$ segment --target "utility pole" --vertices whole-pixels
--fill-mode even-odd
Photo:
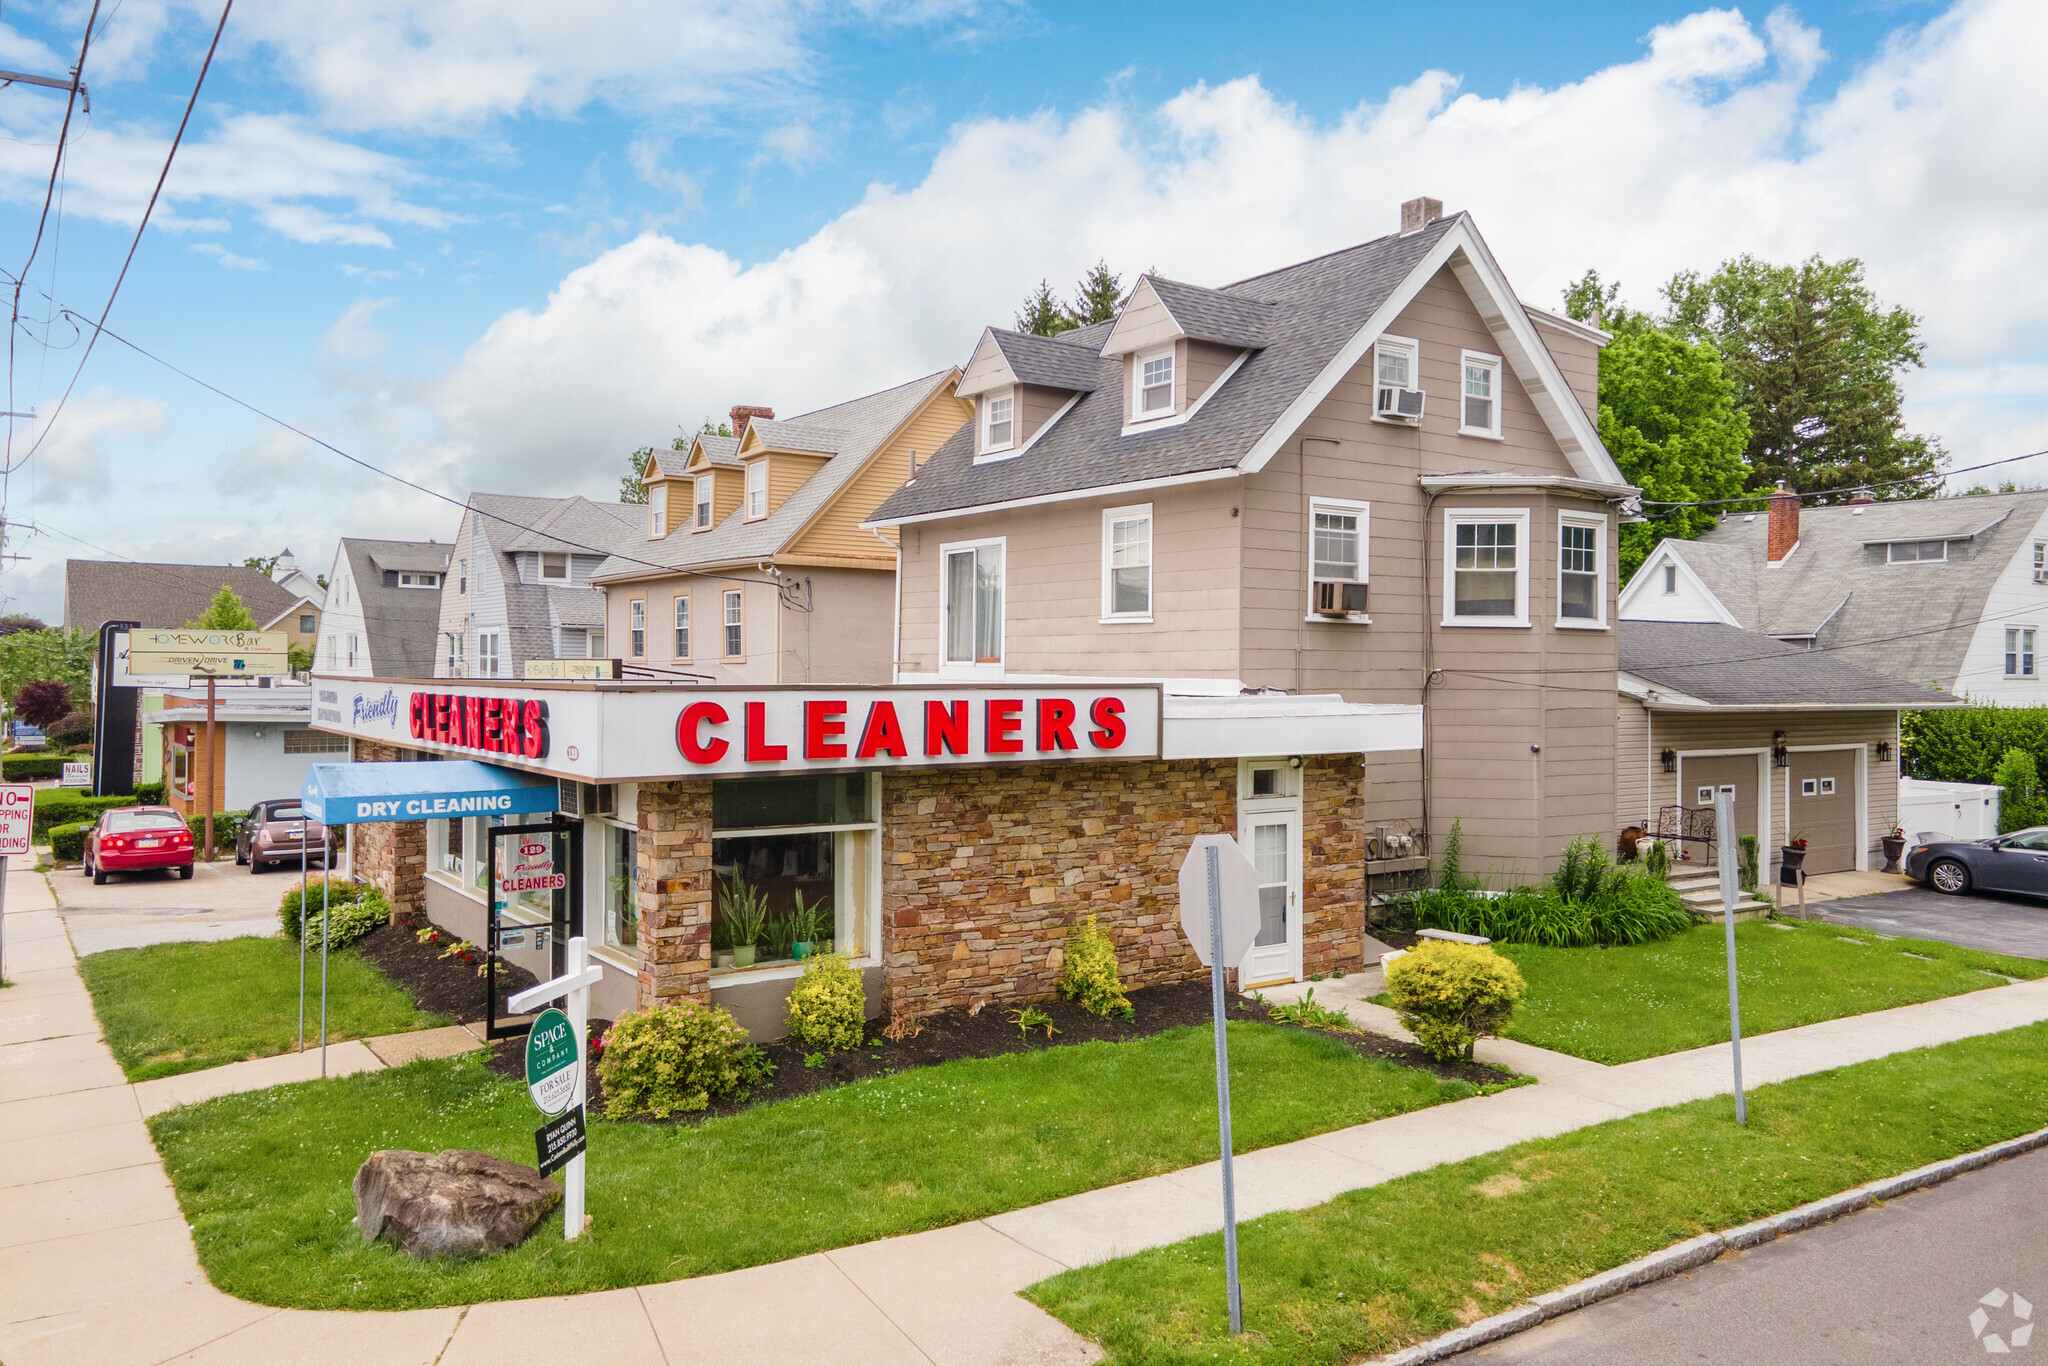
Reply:
[[[216,803],[215,778],[217,761],[215,723],[216,691],[216,677],[207,675],[207,689],[205,731],[206,736],[204,841],[206,861],[210,864],[215,856],[214,812]]]
[[[19,83],[67,91],[73,88],[74,78],[48,77],[8,70],[0,70],[0,86]],[[89,97],[86,86],[80,81],[76,86],[83,105],[83,112],[89,115],[91,111]]]

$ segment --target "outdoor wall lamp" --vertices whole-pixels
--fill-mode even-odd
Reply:
[[[1777,768],[1789,768],[1789,753],[1785,745],[1786,733],[1782,730],[1773,731],[1772,744],[1772,754],[1773,766]]]
[[[1891,745],[1889,741],[1881,740],[1876,745],[1875,754],[1878,761],[1889,761],[1891,757]]]
[[[1669,774],[1677,772],[1677,757],[1675,749],[1666,748],[1661,751],[1660,756],[1663,772]]]

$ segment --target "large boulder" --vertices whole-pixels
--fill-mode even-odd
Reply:
[[[451,1150],[435,1154],[402,1150],[383,1150],[373,1153],[356,1174],[353,1184],[357,1223],[365,1242],[389,1241],[413,1258],[469,1257],[516,1247],[563,1199],[560,1185],[529,1167],[473,1151]]]

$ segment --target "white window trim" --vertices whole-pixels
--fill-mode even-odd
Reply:
[[[1443,563],[1441,626],[1448,628],[1529,628],[1529,591],[1533,548],[1530,544],[1531,510],[1526,508],[1452,508],[1445,511],[1442,525]],[[1519,524],[1517,566],[1517,610],[1514,616],[1462,617],[1454,615],[1455,589],[1455,528],[1458,524],[1511,522]]]
[[[649,539],[661,539],[667,534],[668,496],[666,483],[658,482],[649,489]]]
[[[628,657],[634,659],[646,659],[646,615],[644,599],[635,599],[628,602],[628,628],[627,635]],[[637,649],[633,638],[639,636]]]
[[[719,659],[724,662],[743,662],[747,657],[746,651],[748,630],[745,619],[745,595],[743,589],[723,589],[720,595],[720,609],[718,621],[718,643],[720,648]],[[727,652],[730,629],[735,625],[739,628],[741,650],[737,653]],[[739,622],[728,621],[729,609],[734,599],[738,600],[739,612]]]
[[[980,396],[980,401],[976,405],[976,462],[986,458],[1001,458],[1021,453],[1017,437],[1021,421],[1019,409],[1017,385],[988,391]],[[999,398],[1009,400],[1009,413],[1010,438],[1000,445],[991,444],[988,434],[992,415],[992,401]]]
[[[768,500],[768,471],[766,457],[746,462],[743,483],[743,520],[750,522],[764,519],[769,515]],[[754,513],[754,503],[756,470],[759,478],[760,512]]]
[[[686,647],[683,651],[672,653],[672,658],[679,661],[692,660],[695,641],[692,602],[688,594],[672,598],[670,642],[673,650],[676,633],[684,634]]]
[[[1678,573],[1676,564],[1668,561],[1662,565],[1663,588],[1661,590],[1662,595],[1676,595]]]
[[[1118,435],[1125,436],[1180,425],[1193,419],[1212,396],[1218,393],[1249,357],[1250,351],[1240,351],[1227,367],[1188,405],[1185,411],[1169,416],[1162,416],[1140,423],[1126,421]],[[1145,486],[1160,486],[1171,481],[1159,481]]]
[[[2002,670],[2007,654],[2015,655],[2014,672],[2002,672],[2001,676],[2006,679],[2019,680],[2038,680],[2041,676],[2038,628],[2033,623],[2017,622],[2008,622],[2003,629],[2007,635],[2029,632],[2035,633],[2036,648],[2031,651],[2024,648],[2024,639],[2015,638],[2011,650],[2004,648],[2006,636],[2001,636],[2001,646],[1999,657]],[[2021,661],[2029,656],[2034,667],[2032,672],[2017,672]]]
[[[543,584],[554,582],[567,584],[573,582],[573,556],[567,552],[544,552],[538,552],[537,565],[538,581]],[[559,554],[562,561],[562,572],[560,576],[549,575],[547,571],[548,557],[553,554]]]
[[[1342,617],[1322,616],[1313,611],[1314,584],[1317,580],[1314,540],[1314,520],[1316,512],[1324,510],[1357,515],[1359,523],[1359,571],[1353,582],[1364,584],[1370,583],[1370,502],[1311,496],[1305,523],[1305,585],[1304,621],[1310,623],[1335,624],[1371,624],[1371,617],[1365,613],[1349,613]]]
[[[715,514],[715,476],[711,474],[695,476],[692,482],[692,507],[691,514],[693,530],[701,531],[710,529],[714,522]]]
[[[1928,537],[1918,541],[1892,541],[1886,543],[1886,564],[1947,563],[1949,559],[1948,552],[1948,540],[1944,538]],[[1942,545],[1942,553],[1938,558],[1930,559],[1918,555],[1918,546],[1937,541]],[[1913,545],[1916,550],[1916,557],[1911,560],[1893,557],[1893,552],[1900,545]]]
[[[1369,406],[1376,408],[1376,391],[1380,382],[1378,378],[1380,352],[1382,348],[1405,350],[1409,358],[1411,388],[1421,388],[1419,368],[1420,358],[1420,345],[1416,339],[1387,334],[1383,334],[1375,340],[1370,350],[1370,381]],[[1389,425],[1411,428],[1417,425],[1411,421],[1382,416],[1375,411],[1371,420]],[[1459,387],[1462,398],[1462,373]]]
[[[1182,391],[1177,352],[1177,343],[1170,343],[1133,354],[1131,374],[1131,409],[1127,421],[1132,427],[1149,427],[1155,423],[1176,416],[1178,411],[1177,395]],[[1144,388],[1143,379],[1145,363],[1165,358],[1173,364],[1169,384],[1169,402],[1166,408],[1157,412],[1147,413],[1142,408]]]
[[[944,678],[1003,678],[1007,657],[1007,632],[1010,619],[1008,584],[1009,563],[1006,537],[990,537],[964,541],[942,543],[939,549],[939,635],[937,652],[939,675]],[[946,628],[950,610],[950,577],[947,572],[947,558],[955,552],[974,550],[989,546],[1000,547],[1002,568],[1003,634],[999,643],[998,660],[992,663],[972,662],[951,662],[946,659]]]
[[[1102,524],[1101,571],[1101,624],[1148,624],[1154,621],[1153,609],[1156,581],[1154,570],[1156,566],[1157,527],[1151,503],[1104,509]],[[1113,527],[1116,522],[1142,518],[1147,522],[1147,609],[1141,613],[1132,612],[1118,613],[1113,610],[1113,582],[1112,577]]]
[[[1555,627],[1567,630],[1609,630],[1606,589],[1609,548],[1608,543],[1607,519],[1601,515],[1561,510],[1558,517],[1556,544],[1556,576],[1555,591],[1557,612]],[[1596,616],[1592,619],[1565,618],[1562,613],[1563,595],[1562,590],[1564,567],[1563,560],[1562,531],[1565,526],[1589,527],[1595,530],[1596,576],[1598,580],[1596,595]]]
[[[1498,440],[1503,440],[1502,419],[1504,367],[1501,357],[1465,349],[1461,354],[1457,390],[1460,434]],[[1491,422],[1489,426],[1476,428],[1465,424],[1465,412],[1464,373],[1466,365],[1477,364],[1490,368],[1492,376]]]

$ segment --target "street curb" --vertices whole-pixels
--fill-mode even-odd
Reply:
[[[1393,1353],[1369,1359],[1380,1366],[1424,1366],[1528,1330],[1548,1320],[1706,1264],[1731,1251],[1751,1248],[1866,1208],[1873,1204],[1943,1183],[1958,1176],[2037,1149],[2048,1148],[2048,1127],[1965,1154],[1876,1181],[1722,1232],[1701,1235],[1543,1295],[1511,1309]]]

